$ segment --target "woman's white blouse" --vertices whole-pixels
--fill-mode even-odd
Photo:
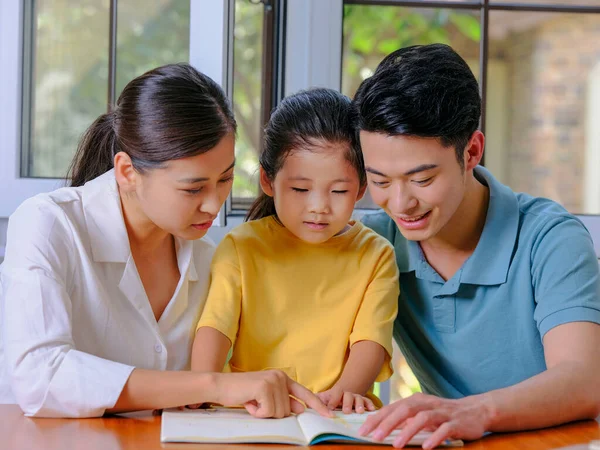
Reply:
[[[82,417],[99,416],[114,405],[133,369],[180,370],[189,369],[191,347],[197,322],[207,294],[209,271],[214,246],[207,238],[194,241],[177,240],[177,257],[181,278],[173,296],[157,323],[131,255],[114,173],[110,171],[79,188],[65,188],[26,200],[9,219],[5,260],[0,272],[0,403],[18,403],[26,415],[45,417]]]

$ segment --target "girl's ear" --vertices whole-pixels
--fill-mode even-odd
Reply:
[[[262,166],[261,166],[259,170],[260,170],[260,180],[259,178],[261,188],[265,194],[271,197],[273,197],[273,191],[272,184]]]
[[[363,198],[366,192],[367,186],[366,182],[359,190],[356,201],[358,202],[359,201]]]

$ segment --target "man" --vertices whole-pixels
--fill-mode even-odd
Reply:
[[[354,100],[356,126],[363,152],[372,199],[385,211],[365,217],[364,222],[394,243],[400,274],[401,292],[394,336],[425,392],[387,406],[367,421],[362,431],[381,439],[400,425],[403,430],[394,443],[400,448],[420,429],[436,430],[423,447],[432,448],[447,438],[477,439],[487,432],[532,429],[598,416],[600,409],[600,275],[592,240],[584,226],[561,206],[549,200],[516,193],[498,182],[480,163],[484,147],[484,135],[477,130],[482,107],[477,82],[464,60],[448,46],[438,44],[400,49],[384,59],[373,76],[361,83]]]

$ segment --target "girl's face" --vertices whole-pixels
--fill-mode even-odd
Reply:
[[[273,196],[278,217],[282,224],[291,232],[306,243],[321,244],[344,230],[351,216],[356,202],[362,197],[365,189],[360,187],[359,179],[356,169],[346,160],[345,154],[348,150],[346,143],[325,143],[308,148],[295,150],[287,155],[283,166],[271,182],[261,168],[261,185],[266,194]]]
[[[235,157],[234,152],[234,135],[229,133],[214,148],[200,155],[170,161],[162,168],[148,171],[141,175],[135,171],[126,178],[133,179],[133,183],[122,183],[119,179],[118,165],[115,164],[117,176],[121,190],[129,191],[135,199],[133,203],[137,216],[149,219],[141,221],[181,238],[190,240],[199,239],[205,235],[229,194],[232,186]]]

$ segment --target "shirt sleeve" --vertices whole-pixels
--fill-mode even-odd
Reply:
[[[392,374],[393,370],[391,365],[393,324],[398,311],[399,285],[399,276],[392,245],[385,245],[356,317],[350,337],[350,345],[360,341],[372,341],[381,345],[386,351],[386,360],[376,380],[379,382],[387,380]]]
[[[234,344],[238,331],[241,312],[242,290],[242,278],[240,269],[239,258],[234,239],[228,235],[221,242],[217,248],[211,266],[211,278],[209,291],[205,305],[196,329],[203,327],[211,327],[221,332]]]
[[[74,269],[72,235],[60,206],[28,201],[11,216],[8,227],[6,258],[1,272],[0,313],[6,369],[12,391],[25,415],[41,417],[88,417],[101,416],[107,408],[113,407],[134,368],[79,351],[75,347],[72,336],[72,302],[68,287]]]
[[[573,217],[549,221],[539,233],[532,249],[532,277],[536,304],[534,316],[537,326],[542,337],[551,329],[565,323],[582,321],[600,324],[600,276],[598,262],[591,237],[581,222]]]

